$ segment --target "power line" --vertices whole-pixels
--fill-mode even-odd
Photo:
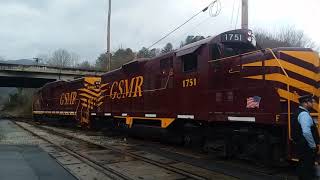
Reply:
[[[191,33],[196,29],[200,27],[203,23],[207,22],[211,17],[210,16],[206,18],[199,23],[194,26],[191,28],[185,33],[183,33],[183,34],[178,36],[178,40],[179,39]]]
[[[155,42],[150,46],[146,49],[149,49],[161,41],[166,38],[179,29],[193,19],[201,13],[206,12],[209,8],[209,15],[213,17],[218,15],[220,13],[221,9],[221,5],[219,0],[216,0],[210,3],[210,4],[200,11],[194,15],[182,24],[177,27],[168,33],[166,35]],[[212,10],[215,4],[217,4],[217,10],[215,12]]]

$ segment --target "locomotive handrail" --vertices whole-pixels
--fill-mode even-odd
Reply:
[[[287,121],[288,127],[288,139],[291,140],[292,140],[291,133],[291,104],[290,99],[289,97],[287,101],[288,117],[288,123]],[[289,79],[289,75],[288,74],[282,65],[280,61],[276,56],[272,50],[273,49],[268,48],[265,50],[269,50],[272,55],[276,60],[286,77]],[[286,81],[287,87],[287,91],[290,92],[290,86],[288,82],[290,81]]]
[[[222,58],[211,60],[208,61],[208,63],[220,61],[226,59],[227,59],[235,57],[239,57],[240,56],[252,54],[258,52],[262,52],[265,50],[256,50],[258,51],[253,51],[241,54],[230,56]]]
[[[164,87],[153,89],[142,90],[144,91],[142,92],[151,92],[160,90],[164,90],[167,89],[168,83],[170,78],[173,74],[172,68],[168,74],[166,82]]]
[[[273,49],[268,48],[265,50],[269,50],[280,66],[280,67],[288,79],[289,77],[286,71],[282,65],[280,61],[276,56],[272,50]]]

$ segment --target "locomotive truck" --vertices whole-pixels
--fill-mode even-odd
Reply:
[[[257,47],[252,30],[238,29],[225,32],[193,43],[171,52],[152,58],[137,59],[125,64],[120,68],[106,73],[99,77],[87,77],[74,81],[48,83],[34,95],[33,114],[36,119],[57,118],[63,121],[74,121],[85,127],[102,126],[133,130],[140,132],[158,132],[163,139],[168,139],[176,138],[186,145],[200,142],[207,149],[213,151],[220,148],[226,156],[251,157],[264,161],[278,162],[285,159],[296,160],[292,145],[290,120],[294,110],[298,107],[298,97],[307,94],[312,94],[317,98],[316,103],[311,113],[315,121],[319,121],[319,100],[320,92],[319,57],[318,53],[308,48],[296,48],[282,47],[271,49],[261,49]]]

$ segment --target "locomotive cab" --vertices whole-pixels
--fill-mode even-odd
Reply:
[[[257,50],[255,38],[251,30],[246,30],[240,29],[242,30],[235,30],[226,32],[220,35],[216,38],[216,42],[211,43],[211,49],[212,59],[218,59],[233,56],[250,52]]]
[[[231,149],[229,154],[237,154],[246,153],[248,150],[244,144],[256,148],[255,156],[264,157],[275,162],[282,158],[286,158],[293,159],[294,155],[291,145],[291,134],[290,119],[293,113],[298,106],[298,97],[307,94],[312,94],[319,98],[319,58],[318,53],[306,48],[279,48],[259,50],[254,41],[254,37],[250,31],[242,30],[236,30],[228,32],[222,34],[211,41],[211,45],[208,75],[208,118],[211,125],[210,132],[214,132],[229,137],[226,143]],[[319,103],[318,100],[312,112],[315,116],[319,116]],[[238,35],[241,33],[250,35],[245,38],[241,38],[245,35]],[[289,144],[286,147],[282,144]]]

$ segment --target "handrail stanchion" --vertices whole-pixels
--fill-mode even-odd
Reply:
[[[288,113],[288,139],[291,140],[292,140],[291,133],[291,104],[290,106],[291,102],[290,97],[288,97],[287,105]],[[282,65],[280,61],[276,56],[272,50],[273,49],[267,48],[267,50],[269,50],[274,58],[275,58],[280,67],[287,78],[288,78],[286,83],[287,85],[287,91],[290,92],[290,86],[288,82],[289,82],[289,77],[286,71]]]

